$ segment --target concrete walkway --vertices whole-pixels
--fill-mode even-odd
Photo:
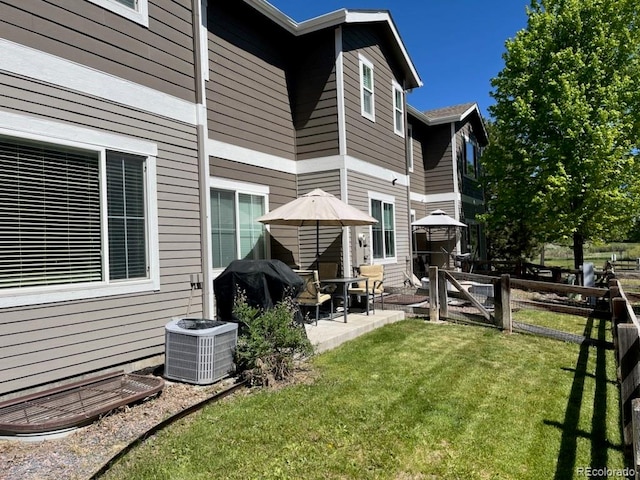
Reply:
[[[333,319],[320,319],[317,326],[314,324],[306,324],[305,328],[309,339],[316,349],[317,353],[332,349],[347,341],[387,324],[399,321],[404,320],[406,314],[402,311],[376,309],[375,314],[372,311],[368,317],[365,313],[348,313],[347,323],[344,323],[342,314]]]

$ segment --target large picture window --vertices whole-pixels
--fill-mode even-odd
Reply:
[[[211,215],[212,265],[214,269],[226,268],[230,262],[236,259],[267,259],[267,251],[264,225],[254,220],[266,212],[266,196],[260,193],[246,192],[239,190],[232,190],[212,188],[210,192],[211,200]]]
[[[372,225],[372,237],[373,259],[386,259],[395,258],[396,254],[395,241],[395,225],[394,206],[391,202],[373,198],[371,200],[371,216],[377,219],[378,223]]]
[[[149,278],[148,236],[145,185],[145,158],[108,151],[104,164],[100,152],[19,139],[0,137],[0,289],[21,289],[91,283],[108,284],[113,281]],[[103,178],[106,185],[106,195],[102,195],[101,186]]]

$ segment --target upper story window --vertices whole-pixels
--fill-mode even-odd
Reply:
[[[375,121],[375,103],[374,80],[374,68],[372,63],[367,59],[359,54],[360,81],[361,97],[361,115],[372,121]]]
[[[396,254],[396,244],[394,202],[394,198],[386,195],[370,193],[370,202],[371,216],[377,219],[378,223],[372,225],[372,247],[374,260],[395,260]]]
[[[90,150],[11,137],[0,137],[0,274],[0,304],[5,293],[21,304],[40,303],[45,296],[49,302],[59,300],[60,292],[64,291],[65,299],[72,298],[74,290],[81,296],[97,296],[141,290],[128,290],[129,283],[140,286],[140,281],[153,281],[158,272],[150,267],[154,242],[149,238],[157,229],[149,209],[150,178],[147,171],[148,157],[108,150]],[[157,289],[157,285],[149,285],[146,290]]]
[[[212,179],[210,192],[211,208],[212,268],[217,269],[227,268],[231,261],[238,259],[267,259],[266,228],[254,219],[266,213],[268,187],[254,186],[222,179]]]
[[[414,172],[414,158],[413,135],[413,128],[410,123],[407,127],[408,134],[407,147],[407,164],[409,172]]]
[[[465,138],[464,163],[464,173],[465,175],[473,178],[477,178],[478,174],[479,149],[474,138]]]
[[[394,121],[394,132],[398,135],[404,138],[404,92],[398,83],[394,81],[392,88],[393,99]]]
[[[148,0],[87,0],[128,19],[147,27],[149,26],[148,11]]]

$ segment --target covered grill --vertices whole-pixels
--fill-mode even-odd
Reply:
[[[288,297],[296,298],[304,286],[303,280],[290,267],[278,260],[234,260],[214,281],[214,288],[216,303],[217,316],[219,320],[237,322],[233,315],[233,309],[235,298],[240,290],[246,294],[248,304],[254,307],[265,309],[273,308],[277,303]]]

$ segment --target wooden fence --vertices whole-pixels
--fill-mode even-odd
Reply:
[[[488,323],[507,332],[511,332],[513,327],[511,304],[511,296],[514,289],[521,289],[598,298],[608,297],[614,350],[617,363],[617,371],[620,388],[621,418],[624,443],[633,449],[636,480],[640,480],[640,323],[618,280],[611,280],[607,288],[597,288],[518,279],[505,275],[498,277],[440,270],[436,267],[430,267],[429,276],[430,318],[434,320],[449,318],[449,283],[455,288],[457,296],[469,302]],[[478,301],[463,284],[464,281],[493,286],[493,308],[487,308],[486,304]],[[553,309],[558,311],[557,304]]]
[[[449,298],[452,294],[451,290],[455,290],[455,296],[462,299],[470,304],[478,316],[482,317],[486,322],[511,333],[513,327],[512,312],[514,290],[524,290],[587,297],[602,298],[610,294],[608,288],[587,287],[514,278],[507,274],[492,276],[461,272],[456,272],[430,267],[429,276],[430,319],[451,318],[449,310]],[[588,316],[592,310],[588,308],[578,309],[574,306],[565,306],[556,304],[551,308],[546,308],[560,313],[581,314]],[[481,289],[491,286],[491,302],[481,302],[477,296],[472,293],[473,289]],[[538,301],[538,308],[543,308],[542,304]],[[535,308],[532,301],[530,307]],[[450,290],[449,285],[455,288]]]
[[[636,479],[640,479],[640,323],[618,280],[611,280],[610,285],[611,297],[610,297],[612,316],[612,333],[618,366],[617,370],[620,387],[621,417],[624,441],[626,446],[631,446],[633,450]]]

